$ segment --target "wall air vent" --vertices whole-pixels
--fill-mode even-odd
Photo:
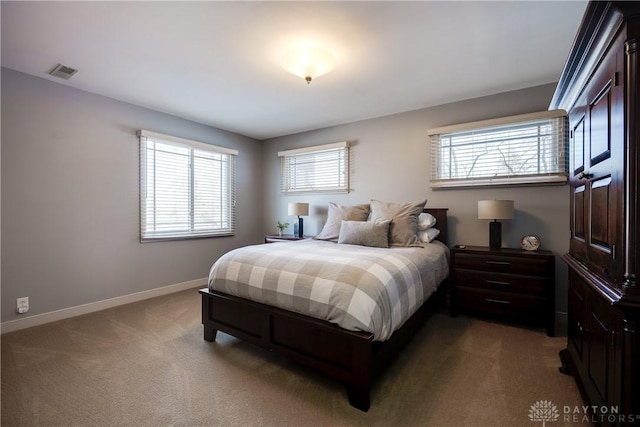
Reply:
[[[58,64],[57,66],[52,69],[49,73],[50,75],[68,80],[71,77],[79,70],[64,65],[62,64]]]

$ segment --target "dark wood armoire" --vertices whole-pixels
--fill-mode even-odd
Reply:
[[[569,113],[570,248],[563,258],[569,269],[568,322],[567,349],[561,352],[562,372],[573,374],[587,404],[597,407],[593,419],[603,425],[640,425],[640,396],[640,292],[637,282],[639,229],[638,220],[640,149],[640,113],[638,44],[640,40],[640,2],[613,1],[589,3],[549,109],[564,109]],[[603,410],[617,411],[617,416],[603,416]]]

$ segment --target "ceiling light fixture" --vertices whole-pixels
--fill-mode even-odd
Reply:
[[[314,79],[331,71],[334,67],[334,58],[326,51],[319,48],[299,48],[290,51],[285,54],[282,60],[282,65],[285,70],[306,80],[308,84]]]

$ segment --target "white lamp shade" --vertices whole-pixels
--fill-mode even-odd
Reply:
[[[293,216],[308,216],[309,210],[309,204],[307,203],[289,203],[288,206],[288,215]]]
[[[478,202],[478,219],[498,220],[501,219],[514,219],[514,201],[510,200],[482,200]]]

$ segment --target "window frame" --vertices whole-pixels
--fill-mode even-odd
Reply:
[[[566,110],[552,110],[488,120],[479,121],[437,128],[427,131],[430,138],[431,171],[430,188],[435,189],[487,186],[531,185],[556,185],[567,184],[569,163],[568,150],[568,120]],[[548,152],[547,158],[541,158],[539,149],[535,165],[537,173],[505,173],[493,175],[455,176],[452,162],[445,164],[444,154],[448,149],[451,153],[456,146],[450,142],[447,148],[444,141],[467,136],[470,140],[465,144],[469,146],[474,145],[480,147],[484,144],[500,144],[510,138],[479,140],[484,136],[510,131],[518,127],[531,129],[544,125],[552,127]],[[501,166],[511,169],[515,164],[506,162],[499,163],[498,156],[492,164],[496,169]],[[541,171],[541,164],[550,160],[554,167]],[[528,135],[512,139],[535,141],[536,137]],[[538,133],[537,144],[539,148],[544,135]],[[516,151],[521,154],[527,151],[519,147]],[[459,148],[464,145],[460,143]]]
[[[350,145],[348,141],[320,145],[288,150],[277,152],[280,159],[280,189],[283,194],[345,193],[350,193]],[[325,154],[337,154],[337,159],[318,160]],[[328,164],[332,168],[329,173],[317,171]],[[309,165],[313,165],[313,170],[309,170]],[[300,167],[295,170],[299,163]],[[297,186],[296,182],[302,183]],[[328,182],[332,184],[323,185]]]
[[[235,235],[236,197],[236,161],[239,151],[206,143],[140,129],[137,133],[139,140],[139,160],[140,164],[139,187],[139,237],[141,243]],[[165,173],[167,167],[173,168],[176,164],[175,160],[180,156],[188,156],[186,170],[179,165],[177,170],[188,175],[188,179],[181,179],[175,186],[164,188],[183,192],[187,201],[188,212],[181,207],[182,211],[177,214],[187,218],[188,226],[172,230],[158,230],[158,227],[168,227],[169,222],[158,221],[159,212],[152,212],[149,217],[148,202],[157,203],[158,197],[157,190],[150,199],[148,196],[149,181],[157,182],[157,169],[151,176],[149,163],[155,159],[159,151],[157,145],[152,148],[148,147],[150,143],[165,145],[164,154],[172,155],[165,149],[171,146],[176,150],[183,150],[181,154],[175,153],[170,165],[165,165]],[[198,214],[206,216],[212,212],[198,208],[215,199],[210,197],[198,198],[198,179],[217,172],[219,179],[219,185],[217,211],[214,215],[219,217],[219,227],[211,227],[198,230],[198,225],[203,223],[202,219],[198,220]],[[200,178],[198,178],[197,164],[210,160],[210,168],[201,168]],[[151,222],[156,225],[155,230],[146,225]],[[153,160],[148,154],[153,151]],[[207,188],[199,194],[207,193]],[[153,175],[153,180],[147,179]],[[217,185],[216,181],[209,183]],[[184,191],[185,184],[188,189]]]

